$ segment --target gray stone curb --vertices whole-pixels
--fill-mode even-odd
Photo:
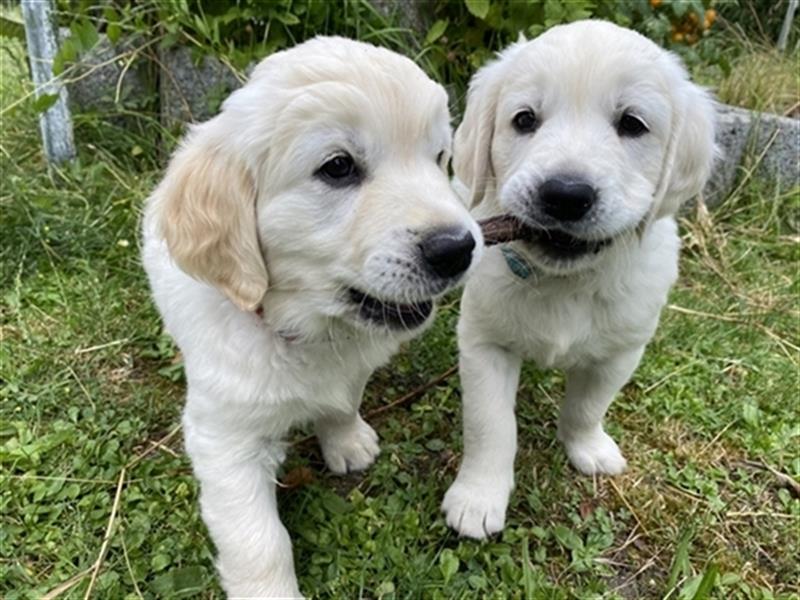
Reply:
[[[719,104],[717,110],[718,118],[717,143],[722,153],[703,195],[707,205],[714,206],[722,202],[732,191],[742,168],[754,170],[753,175],[759,178],[774,181],[783,189],[792,189],[800,185],[800,120],[767,113],[762,113],[732,106]]]

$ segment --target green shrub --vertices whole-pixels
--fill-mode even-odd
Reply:
[[[105,33],[114,45],[124,40],[146,48],[136,55],[133,68],[147,68],[157,72],[158,50],[176,45],[189,46],[198,61],[205,54],[214,54],[243,75],[247,66],[271,53],[318,35],[341,35],[367,41],[404,53],[418,62],[432,77],[448,86],[457,113],[462,106],[468,78],[497,51],[522,36],[530,38],[555,25],[585,18],[601,18],[635,29],[661,45],[679,53],[702,83],[713,85],[730,77],[739,57],[747,53],[753,39],[766,48],[778,34],[785,6],[768,0],[432,0],[417,4],[413,15],[405,14],[409,7],[381,0],[172,0],[112,0],[101,3],[90,0],[57,0],[62,26],[68,26],[73,34],[63,44],[55,67],[58,72],[96,44],[100,33]],[[20,29],[3,19],[0,35]]]
[[[320,34],[342,35],[383,45],[411,56],[436,79],[449,85],[456,98],[461,98],[470,75],[496,51],[523,35],[531,38],[551,26],[586,18],[602,18],[636,29],[660,44],[682,51],[690,61],[698,60],[691,48],[701,45],[717,17],[710,0],[437,0],[418,4],[416,18],[401,14],[402,6],[386,14],[368,0],[271,0],[178,0],[169,3],[156,0],[117,0],[98,6],[89,1],[60,0],[59,5],[64,22],[76,33],[62,50],[61,62],[67,62],[96,41],[98,32],[105,32],[114,43],[123,36],[158,37],[161,48],[177,44],[190,45],[198,55],[214,53],[239,70],[273,52]],[[408,26],[412,21],[417,23],[417,31]]]

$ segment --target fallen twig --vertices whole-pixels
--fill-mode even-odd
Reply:
[[[454,365],[438,376],[433,379],[402,396],[396,400],[388,404],[369,411],[365,416],[372,417],[385,412],[402,405],[409,403],[424,392],[444,381],[456,373],[458,366]]]
[[[795,497],[800,498],[800,483],[790,476],[763,462],[750,460],[743,460],[732,463],[735,467],[737,465],[768,471],[777,479],[780,486],[788,489]]]
[[[371,418],[402,405],[409,403],[426,391],[451,377],[458,369],[457,365],[454,365],[441,374],[386,405],[376,408],[368,412],[363,416],[366,418]],[[314,439],[315,435],[311,434],[293,442],[290,446],[296,447],[307,443]]]

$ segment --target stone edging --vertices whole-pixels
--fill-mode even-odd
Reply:
[[[791,189],[800,185],[800,120],[767,113],[761,113],[727,105],[718,105],[719,124],[717,134],[717,142],[722,153],[710,181],[703,194],[705,202],[710,206],[718,205],[732,192],[742,168],[754,169],[755,176],[777,182],[782,189]],[[228,66],[213,56],[205,56],[198,64],[193,60],[190,49],[178,47],[160,51],[161,74],[159,86],[162,122],[169,127],[189,122],[199,122],[212,117],[222,98],[241,85],[240,77]],[[70,85],[70,95],[77,109],[102,110],[104,105],[112,104],[119,77],[124,76],[122,88],[129,94],[146,94],[141,77],[132,69],[125,74],[120,60],[94,70],[91,75]],[[103,38],[95,51],[82,60],[87,69],[108,59],[113,52],[107,41]]]

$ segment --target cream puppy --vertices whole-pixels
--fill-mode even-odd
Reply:
[[[481,217],[510,213],[528,225],[528,240],[490,249],[465,287],[458,329],[464,416],[464,456],[458,475],[442,502],[448,524],[464,535],[479,538],[501,531],[514,478],[513,465],[516,449],[515,397],[522,360],[531,359],[542,367],[566,370],[566,392],[559,417],[558,434],[573,465],[584,474],[617,474],[627,465],[615,441],[603,430],[602,419],[612,399],[631,376],[655,330],[670,287],[676,279],[679,243],[674,215],[679,206],[702,190],[714,158],[714,106],[706,93],[690,82],[678,59],[635,32],[602,21],[584,21],[553,28],[533,41],[516,43],[473,76],[465,116],[455,136],[454,169]]]
[[[147,202],[143,226],[143,258],[157,306],[184,355],[188,390],[183,422],[186,449],[200,484],[201,511],[217,549],[222,585],[231,597],[299,597],[289,535],[278,517],[275,489],[276,472],[284,456],[284,434],[295,424],[313,420],[327,466],[336,474],[367,468],[379,452],[376,433],[357,413],[369,374],[430,321],[435,299],[460,282],[483,248],[480,230],[450,186],[447,174],[451,136],[446,93],[407,58],[374,46],[338,38],[318,38],[268,58],[256,68],[249,82],[226,100],[220,115],[192,129],[171,161],[165,177]]]

